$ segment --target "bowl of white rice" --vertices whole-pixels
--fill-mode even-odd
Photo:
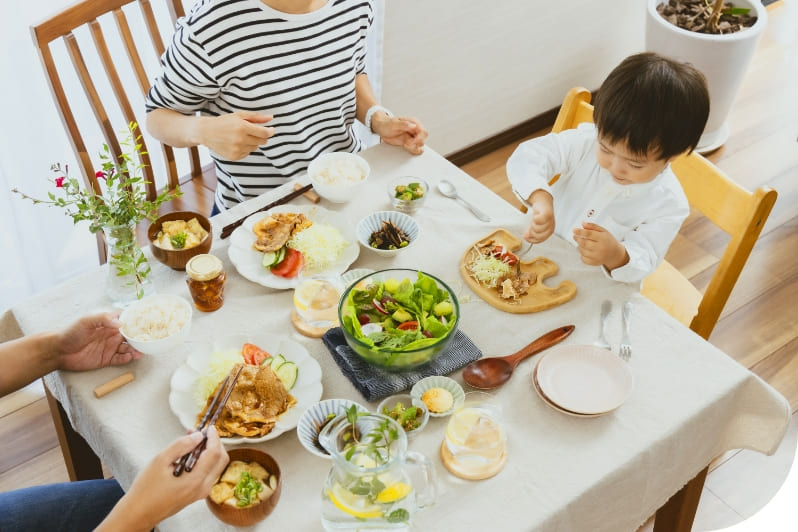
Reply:
[[[162,355],[172,352],[185,341],[190,331],[192,312],[191,306],[188,301],[179,296],[167,294],[159,294],[146,297],[131,304],[120,315],[121,326],[120,331],[123,336],[130,345],[144,354],[153,355]]]
[[[321,155],[312,161],[308,168],[309,177],[315,191],[322,197],[334,203],[344,203],[356,196],[358,191],[369,177],[370,167],[367,161],[356,154],[345,152],[332,152]]]

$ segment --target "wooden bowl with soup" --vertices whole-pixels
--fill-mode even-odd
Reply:
[[[154,257],[164,264],[175,270],[184,270],[188,261],[196,255],[208,253],[212,244],[212,235],[211,224],[208,218],[197,212],[185,211],[176,211],[163,215],[151,224],[148,230],[148,238],[150,242],[150,249]]]
[[[239,527],[251,526],[263,520],[273,511],[279,500],[282,482],[279,466],[272,456],[265,452],[254,448],[236,448],[228,451],[229,463],[206,499],[207,506],[218,519],[227,524]]]

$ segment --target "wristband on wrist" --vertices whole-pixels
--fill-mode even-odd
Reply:
[[[368,109],[366,114],[364,123],[367,128],[373,133],[372,122],[373,115],[377,112],[384,112],[390,117],[395,116],[389,110],[382,106],[378,105],[374,105]]]

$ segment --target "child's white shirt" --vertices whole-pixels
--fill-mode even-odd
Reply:
[[[508,160],[506,170],[514,192],[525,201],[534,190],[542,189],[551,193],[554,199],[555,233],[575,245],[573,228],[581,228],[584,221],[592,222],[606,229],[625,246],[630,259],[627,264],[607,273],[612,279],[624,282],[638,282],[655,270],[663,258],[689,212],[689,204],[678,180],[668,165],[655,179],[647,183],[626,185],[617,184],[608,172],[599,166],[596,156],[598,144],[595,124],[585,123],[574,129],[533,139],[520,144]],[[561,177],[551,186],[547,183],[558,173]]]

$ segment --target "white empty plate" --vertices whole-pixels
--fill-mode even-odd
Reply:
[[[587,345],[569,345],[552,348],[540,361],[537,368],[538,385],[550,401],[571,412],[583,414],[599,414],[611,411],[619,407],[631,394],[634,384],[634,378],[627,364],[609,350]]]

